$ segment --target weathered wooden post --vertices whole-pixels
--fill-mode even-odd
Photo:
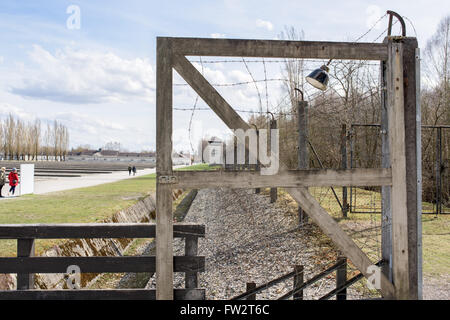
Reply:
[[[256,125],[254,125],[256,129],[257,151],[257,159],[255,167],[256,170],[258,170],[260,169],[259,156],[259,147],[260,149],[259,142],[259,131]],[[259,194],[261,190],[260,188],[255,188],[255,194]],[[250,168],[250,163],[249,166]]]
[[[197,256],[198,252],[198,238],[197,236],[193,236],[187,235],[185,239],[185,256],[193,257]],[[189,271],[185,272],[185,287],[186,289],[197,288],[198,286],[198,275],[196,271]]]
[[[421,241],[420,234],[421,214],[420,209],[421,195],[417,192],[421,185],[421,168],[418,157],[421,145],[420,108],[418,96],[419,92],[417,72],[417,66],[419,62],[417,58],[417,39],[404,37],[388,37],[387,84],[387,100],[388,104],[390,153],[392,174],[391,200],[392,216],[392,253],[393,279],[396,299],[418,299],[421,295]]]
[[[382,258],[385,262],[381,267],[384,275],[392,282],[392,219],[391,196],[391,186],[382,186],[381,189],[381,239],[381,252]],[[381,105],[381,123],[380,127],[381,139],[381,168],[391,168],[391,163],[390,159],[389,128],[388,106],[387,97],[387,61],[380,61]],[[388,41],[385,38],[385,43]]]
[[[35,254],[35,250],[34,239],[17,239],[17,257],[33,257]],[[17,274],[17,290],[26,290],[34,288],[34,274]]]
[[[345,170],[347,169],[347,133],[346,124],[342,124],[341,135],[341,168]],[[343,203],[342,204],[342,211],[343,217],[347,217],[348,211],[348,198],[347,187],[343,187],[342,190]]]
[[[275,203],[277,200],[277,188],[270,188],[270,203]],[[273,118],[270,121],[270,129],[277,129],[277,120]],[[269,131],[269,137],[271,137],[271,133]],[[270,144],[271,146],[271,142],[270,140]]]
[[[294,290],[298,288],[303,285],[304,281],[304,266],[302,265],[296,265],[294,268],[295,274],[293,280],[293,288]],[[303,300],[303,290],[300,290],[293,295],[293,300]]]
[[[250,282],[246,284],[246,291],[248,292],[255,289],[256,287],[256,283],[252,282]],[[251,294],[253,295],[249,295],[246,299],[247,300],[256,300],[256,294]]]
[[[442,128],[437,126],[436,131],[436,149],[435,172],[436,188],[435,193],[436,191],[436,198],[435,196],[436,204],[436,213],[437,215],[441,214],[442,210],[442,169],[441,171],[442,165]]]
[[[172,189],[171,182],[173,181],[172,160],[172,72],[173,61],[171,40],[167,38],[157,38],[157,70],[156,93],[156,152],[157,156],[156,171],[157,175],[156,192],[156,296],[157,300],[173,300],[173,226],[172,203]]]
[[[308,141],[307,143],[308,135],[308,122],[307,109],[308,103],[302,99],[298,103],[297,109],[298,121],[298,169],[308,169],[309,156],[308,155]],[[303,224],[308,222],[308,218],[306,213],[302,209],[300,204],[298,208],[299,222],[300,227]]]
[[[337,260],[337,263],[342,263],[339,267],[336,272],[336,287],[337,289],[342,288],[346,284],[347,278],[347,260],[345,256],[339,256]],[[346,288],[344,288],[336,294],[336,300],[346,300],[347,298],[347,292]]]

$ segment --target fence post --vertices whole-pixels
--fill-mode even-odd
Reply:
[[[255,124],[256,129],[257,143],[257,159],[255,167],[255,170],[259,170],[260,165],[259,164],[259,147],[260,149],[259,142],[259,131]],[[255,188],[255,194],[259,194],[261,190],[260,188]],[[250,165],[249,166],[250,168]]]
[[[294,268],[295,273],[293,281],[293,289],[299,288],[304,282],[304,266],[302,265],[296,265]],[[299,291],[293,295],[293,300],[303,300],[303,290],[301,290]]]
[[[342,162],[341,166],[343,170],[347,169],[347,133],[346,124],[342,124],[341,139],[341,153],[342,158],[341,160]],[[343,217],[347,217],[348,209],[348,202],[347,187],[343,187],[342,190],[343,204],[342,202],[343,207],[342,211]]]
[[[381,235],[382,233],[381,242],[381,252],[382,258],[386,263],[383,264],[381,268],[384,275],[392,282],[392,222],[391,199],[391,186],[381,186]],[[385,61],[380,61],[380,73],[381,83],[383,90],[381,90],[381,124],[380,128],[381,132],[381,164],[382,168],[391,168],[390,153],[389,130],[388,103],[386,91],[387,89],[387,66]]]
[[[256,283],[252,282],[250,282],[246,284],[246,291],[248,292],[255,289],[256,287]],[[247,297],[246,300],[256,300],[256,294],[257,293],[253,294]]]
[[[192,257],[197,256],[198,252],[198,237],[189,235],[185,237],[185,256],[190,256]],[[192,271],[189,271],[185,272],[185,288],[188,289],[193,288],[197,288],[198,286],[198,277],[197,272]]]
[[[277,200],[277,188],[270,188],[270,203],[275,203]],[[277,120],[273,119],[270,122],[270,129],[277,129]],[[271,137],[271,132],[269,132],[269,136]],[[270,146],[271,144],[272,140],[271,142],[270,140]]]
[[[35,253],[34,239],[17,239],[17,257],[34,257]],[[17,274],[17,290],[26,290],[34,288],[34,274]]]
[[[441,170],[442,164],[442,129],[443,128],[440,127],[436,128],[436,165],[435,163],[436,169],[436,213],[437,215],[441,214],[442,210],[442,174]]]
[[[342,262],[342,265],[337,269],[336,274],[336,288],[338,289],[344,286],[347,280],[347,261],[346,257],[342,256],[339,256],[337,261],[338,263]],[[347,290],[346,288],[336,294],[336,300],[346,300],[347,298]]]
[[[298,115],[298,150],[298,169],[308,169],[308,164],[309,160],[308,153],[307,141],[308,133],[308,122],[307,109],[308,103],[305,101],[299,101],[297,109]],[[303,224],[308,222],[308,218],[306,213],[302,209],[299,204],[298,210],[299,220],[300,227]]]

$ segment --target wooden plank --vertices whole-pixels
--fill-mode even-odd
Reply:
[[[79,290],[22,290],[0,291],[0,299],[3,300],[155,300],[156,296],[156,290],[148,289],[135,289],[87,290],[81,289]],[[173,295],[176,300],[205,300],[205,289],[173,289]]]
[[[246,292],[250,292],[256,289],[256,283],[254,282],[249,282],[247,283],[246,284]],[[256,293],[254,294],[252,294],[247,297],[246,300],[256,300]]]
[[[333,42],[301,41],[271,40],[224,39],[188,38],[169,38],[173,43],[173,48],[174,52],[181,55],[202,56],[218,56],[251,57],[283,58],[326,59],[344,59],[387,60],[387,45],[378,43]]]
[[[158,300],[173,300],[173,295],[173,228],[172,199],[172,189],[170,185],[159,183],[159,176],[172,176],[172,85],[173,81],[172,58],[172,45],[170,40],[166,38],[157,38],[157,70],[156,93],[156,152],[157,156],[156,171],[157,175],[156,198],[156,220],[157,224],[156,231],[156,287]]]
[[[387,90],[389,107],[388,108],[390,144],[391,167],[392,171],[391,205],[393,214],[392,219],[392,240],[393,262],[393,279],[395,286],[395,298],[400,299],[407,299],[409,295],[409,289],[408,234],[408,224],[406,174],[405,129],[404,98],[403,71],[403,43],[389,41],[388,75],[387,79],[388,83]]]
[[[309,163],[308,140],[307,141],[308,133],[308,103],[305,101],[299,101],[297,107],[297,114],[298,136],[298,148],[297,152],[298,158],[298,162],[297,169],[309,169]],[[298,205],[298,215],[299,227],[308,222],[308,217],[306,213],[302,209],[300,205]]]
[[[338,289],[343,288],[340,292],[336,294],[336,300],[347,300],[347,289],[342,287],[344,287],[347,281],[347,260],[344,256],[340,256],[339,258],[338,256],[338,262],[342,262],[342,265],[336,271],[336,288]]]
[[[308,209],[303,208],[316,223],[332,240],[339,248],[365,276],[369,276],[367,269],[371,263],[367,256],[362,251],[337,223],[320,205],[305,188],[288,188],[287,191],[298,203],[305,204]],[[178,55],[174,59],[174,67],[177,71],[192,87],[207,104],[214,110],[230,129],[236,129],[240,128],[245,130],[250,127],[232,108],[185,57]],[[381,275],[382,293],[385,296],[391,296],[394,290],[392,284],[384,275]],[[287,170],[287,166],[280,162],[280,171]]]
[[[257,171],[177,171],[173,174],[178,177],[177,188],[212,188],[216,187],[247,188],[287,187],[324,186],[370,186],[391,185],[391,170],[388,168],[381,169],[377,168],[359,168],[343,170],[339,169],[293,170],[289,170],[283,171],[276,175],[262,175]]]
[[[35,243],[34,239],[17,239],[17,257],[33,257],[35,254]],[[26,290],[34,288],[34,273],[17,273],[17,289]]]
[[[154,238],[156,231],[156,224],[150,223],[93,223],[83,224],[0,224],[0,239],[18,239],[22,238],[37,239],[74,239],[97,238]],[[198,237],[204,237],[205,233],[205,226],[203,225],[188,223],[175,223],[173,237],[176,238],[185,237],[186,235]]]
[[[80,267],[82,273],[110,273],[133,272],[156,272],[155,264],[156,258],[153,256],[133,256],[111,257],[99,257],[94,257],[0,257],[0,273],[66,273],[68,266],[73,265]],[[184,272],[191,271],[200,272],[204,271],[205,265],[205,257],[175,256],[173,258],[174,272]]]
[[[417,253],[417,285],[418,299],[423,300],[423,264],[422,231],[422,159],[422,141],[421,139],[422,135],[421,102],[421,90],[420,83],[421,85],[420,63],[421,59],[420,54],[420,48],[415,48],[415,63],[416,70],[415,74],[416,96],[416,147],[417,181]]]
[[[391,186],[382,186],[381,191],[381,251],[382,259],[387,262],[381,266],[382,272],[392,283],[392,219],[391,196]],[[381,166],[384,168],[390,168],[391,166],[390,162],[389,131],[388,105],[386,89],[387,91],[387,62],[383,60],[380,64],[381,98],[381,123],[380,127],[381,131]],[[387,43],[388,39],[383,40]]]
[[[277,201],[278,193],[278,189],[276,188],[270,188],[270,203],[274,203]],[[270,129],[277,129],[277,120],[275,119],[271,119],[270,122]],[[268,147],[271,148],[271,145]],[[271,138],[271,135],[270,136]]]
[[[197,256],[198,252],[198,237],[191,236],[187,236],[185,239],[185,256],[189,256],[194,257],[192,256]],[[198,285],[198,278],[197,273],[196,271],[190,272],[190,271],[185,273],[185,288],[196,288]]]
[[[416,60],[416,51],[418,44],[416,38],[405,38],[402,40],[403,46],[403,74],[404,96],[404,121],[405,139],[404,144],[405,148],[406,164],[407,219],[408,229],[408,248],[409,280],[408,299],[419,299],[419,255],[419,220],[421,224],[421,213],[418,209],[421,202],[421,193],[417,192],[421,177],[419,177],[418,168],[420,168],[419,161],[417,156],[421,138],[420,123],[417,126],[417,118],[421,118],[421,114],[417,112],[417,100],[421,100],[418,96],[416,81],[421,81],[417,76]]]
[[[347,127],[345,123],[341,125],[341,169],[347,170],[346,169],[348,168],[347,163]],[[349,210],[348,197],[347,187],[343,187],[342,190],[342,213],[344,218],[346,218]]]
[[[304,266],[302,265],[296,265],[294,268],[295,274],[293,280],[293,290],[295,290],[300,287],[304,284]],[[293,295],[293,300],[303,300],[303,290],[300,290]]]

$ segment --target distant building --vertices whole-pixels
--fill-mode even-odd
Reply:
[[[98,150],[85,150],[78,152],[70,152],[66,155],[68,160],[77,161],[99,161],[122,162],[143,162],[156,163],[156,156],[154,152],[136,153],[138,152],[122,152],[111,150],[104,150],[100,149]]]
[[[223,152],[224,148],[224,144],[222,140],[216,137],[212,137],[209,141],[208,139],[206,146],[204,147],[203,154],[203,162],[211,164],[223,164],[224,162],[224,156]]]

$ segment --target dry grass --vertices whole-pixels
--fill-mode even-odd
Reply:
[[[361,214],[349,213],[347,218],[343,218],[341,209],[336,200],[330,188],[309,188],[309,190],[327,212],[336,219],[341,226],[352,238],[369,257],[374,263],[381,259],[381,227],[380,214]],[[424,275],[450,275],[450,215],[441,215],[438,217],[434,215],[424,214],[422,219],[423,263]],[[356,206],[361,210],[374,211],[378,210],[381,206],[381,196],[379,192],[371,191],[357,188]],[[285,206],[290,213],[297,215],[297,204],[284,190],[280,189],[278,202],[283,206]],[[318,239],[318,245],[333,247],[329,238],[322,234]],[[423,202],[424,211],[432,209],[433,204],[427,202]],[[340,200],[342,199],[342,188],[334,188]],[[268,189],[262,192],[268,194]]]

